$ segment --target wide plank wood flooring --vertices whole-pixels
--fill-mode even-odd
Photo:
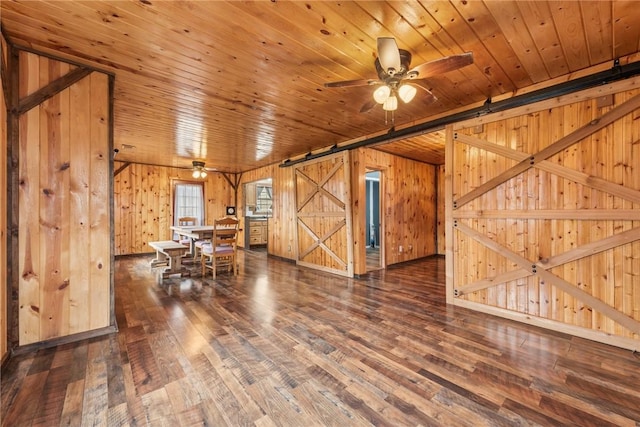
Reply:
[[[123,258],[116,261],[116,311],[119,333],[13,357],[2,372],[2,425],[191,426],[489,426],[535,425],[640,426],[640,358],[632,352],[445,305],[443,259],[434,257],[371,273],[366,277],[351,280],[307,269],[252,251],[241,251],[239,276],[220,273],[217,280],[194,278],[170,279],[159,287],[149,269],[150,257]]]

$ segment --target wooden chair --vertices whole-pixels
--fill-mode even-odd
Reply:
[[[197,218],[193,217],[180,217],[182,218],[178,218],[178,226],[193,226],[197,225]],[[179,238],[178,242],[184,245],[189,246],[191,245],[191,240],[187,237],[183,236],[179,236]]]
[[[213,278],[216,278],[217,269],[221,267],[227,267],[227,272],[233,269],[234,275],[237,275],[237,237],[239,220],[234,217],[225,217],[214,221],[214,227],[212,239],[210,244],[203,244],[201,248],[201,254],[202,274],[205,278],[207,269],[211,269]]]

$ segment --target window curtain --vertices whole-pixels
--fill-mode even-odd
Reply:
[[[204,225],[204,203],[203,184],[176,184],[174,195],[174,225],[178,225],[178,219],[184,217],[192,217],[196,218],[196,225]],[[176,239],[178,235],[174,235],[174,239]]]

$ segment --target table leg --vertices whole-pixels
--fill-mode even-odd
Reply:
[[[181,265],[183,253],[179,252],[175,253],[171,256],[171,260],[170,267],[166,272],[166,273],[173,274],[181,273],[182,265]]]
[[[158,250],[156,250],[156,258],[152,260],[150,264],[151,268],[162,266],[170,266],[170,258],[164,253]]]

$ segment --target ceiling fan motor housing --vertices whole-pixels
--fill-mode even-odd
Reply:
[[[399,71],[392,68],[385,70],[380,63],[379,57],[374,62],[375,66],[379,79],[383,81],[388,84],[391,82],[387,81],[391,79],[401,80],[410,68],[410,65],[412,57],[411,53],[409,51],[402,49],[398,49],[400,56],[400,63],[401,65]]]

